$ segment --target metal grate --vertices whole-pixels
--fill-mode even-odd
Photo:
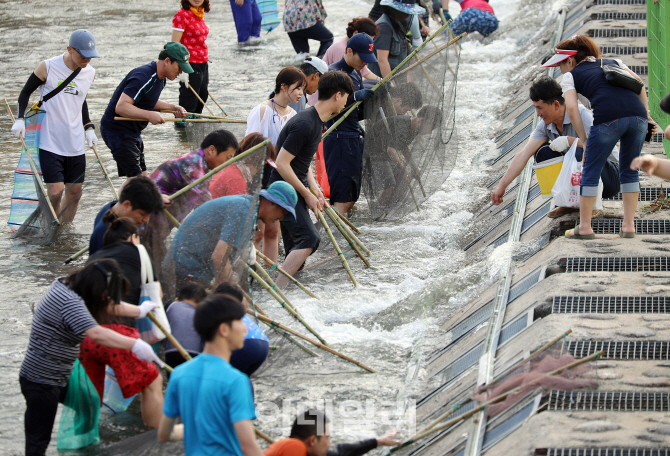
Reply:
[[[546,216],[550,209],[551,204],[551,200],[549,200],[524,219],[521,230],[521,235],[527,231],[538,222]]]
[[[666,412],[670,411],[670,392],[630,392],[598,391],[572,391],[552,390],[546,398],[549,411],[563,411],[567,410],[578,411],[611,411],[628,412],[651,411]]]
[[[523,256],[520,259],[521,262],[524,262],[533,256],[541,250],[550,243],[551,239],[551,231],[548,231],[535,240],[535,243],[531,249]]]
[[[592,17],[593,19],[602,20],[647,20],[647,13],[634,13],[612,12],[606,12],[602,13],[593,14]]]
[[[508,117],[515,111],[521,107],[525,104],[528,103],[528,99],[526,98],[525,98],[504,114],[501,118],[504,119]]]
[[[662,360],[666,361],[670,359],[670,341],[615,341],[593,340],[584,340],[580,341],[568,341],[566,347],[567,351],[576,358],[580,359],[602,350],[605,353],[602,359],[620,360]]]
[[[619,313],[623,314],[640,313],[670,313],[670,297],[660,296],[554,296],[552,313]]]
[[[641,187],[639,195],[639,201],[654,201],[659,198],[662,192],[667,197],[667,187],[665,190],[661,187]],[[606,200],[622,201],[622,194],[618,193],[617,195]]]
[[[504,175],[504,172],[498,175],[492,180],[487,184],[487,188],[489,188],[496,184]]]
[[[495,445],[522,425],[528,418],[536,408],[536,399],[531,400],[508,418],[496,426],[486,430],[482,445],[482,452],[486,451]]]
[[[657,133],[652,136],[651,141],[653,143],[662,143],[664,138],[664,134],[660,133]]]
[[[599,5],[612,5],[610,4],[617,5],[644,5],[646,4],[646,0],[597,0],[596,4]]]
[[[509,212],[500,220],[498,222],[476,238],[467,245],[465,246],[463,250],[466,251],[482,239],[495,230],[502,224],[512,217],[513,210],[510,212]],[[513,205],[512,208],[513,209]]]
[[[648,73],[648,66],[646,65],[641,66],[637,65],[631,65],[633,66],[629,66],[629,69],[639,75],[647,75]]]
[[[586,10],[586,6],[584,6],[572,12],[571,13],[566,19],[564,24],[564,28],[568,26],[578,17]]]
[[[588,31],[588,36],[592,38],[603,38],[626,37],[647,37],[647,29],[645,28],[643,29],[592,29]]]
[[[514,127],[515,127],[532,115],[535,111],[535,106],[531,105],[515,118],[514,123]]]
[[[670,271],[670,256],[662,257],[571,257],[566,259],[566,272],[594,272],[598,271],[615,272],[647,272],[651,271],[662,272],[666,272]]]
[[[519,333],[527,328],[528,324],[528,314],[523,314],[523,315],[510,323],[506,327],[501,330],[499,338],[498,346],[501,347]]]
[[[534,271],[530,273],[523,278],[516,282],[510,289],[508,296],[508,303],[513,301],[531,288],[544,278],[545,270],[544,268],[539,268]]]
[[[568,30],[564,32],[561,38],[561,40],[565,40],[566,38],[570,37],[576,33],[583,25],[583,21],[578,21],[575,25]]]
[[[653,235],[670,234],[670,220],[634,219],[636,234],[643,235]],[[599,219],[597,220],[592,220],[592,227],[595,234],[617,234],[621,231],[622,219]]]
[[[490,165],[495,164],[511,151],[515,149],[519,144],[529,137],[532,131],[532,122],[530,122],[510,138],[502,144],[499,148],[500,152],[498,156],[493,159],[486,162]]]
[[[480,216],[488,210],[493,207],[493,203],[488,203],[480,212],[475,215],[475,217],[479,217]],[[518,187],[518,180],[517,182],[507,188],[504,194],[504,196],[506,196],[513,191]],[[491,185],[496,183],[502,176],[503,175],[499,175],[496,180],[492,181],[492,183],[487,184],[487,187],[490,187]],[[510,203],[514,204],[514,200]],[[497,215],[497,213],[493,215]]]
[[[647,47],[642,47],[628,46],[630,47],[622,46],[604,46],[600,48],[603,55],[611,54],[620,55],[631,55],[643,53],[647,53]],[[646,18],[646,13],[642,13]],[[623,13],[614,13],[617,14],[625,14]]]
[[[670,456],[670,449],[666,448],[590,448],[560,448],[536,449],[535,456]]]
[[[509,231],[507,231],[504,233],[489,244],[486,246],[493,246],[494,249],[506,243],[508,239],[509,235]]]

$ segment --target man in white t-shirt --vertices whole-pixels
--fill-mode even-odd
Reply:
[[[71,222],[74,218],[81,195],[86,167],[85,150],[86,142],[90,147],[98,143],[93,124],[90,120],[86,100],[87,93],[95,77],[95,71],[89,64],[92,58],[99,57],[93,36],[88,30],[80,29],[72,33],[66,53],[41,62],[30,77],[19,95],[17,119],[12,128],[12,132],[18,137],[25,134],[25,123],[24,116],[31,94],[40,87],[40,100],[59,86],[75,71],[79,69],[79,73],[56,95],[43,103],[41,107],[46,113],[40,129],[39,156],[40,166],[47,189],[48,195],[61,223]]]
[[[583,147],[577,133],[566,112],[561,86],[551,77],[543,76],[531,85],[530,92],[530,97],[538,115],[541,119],[526,145],[512,160],[506,172],[499,182],[491,196],[492,204],[497,205],[501,204],[507,187],[521,172],[528,161],[535,155],[535,162],[542,162],[565,154],[575,140],[578,141],[577,160],[581,161]],[[617,195],[620,189],[618,163],[618,151],[615,146],[604,167],[601,176],[603,183],[603,198],[607,198]],[[593,123],[593,116],[592,112],[580,104],[579,109],[580,116],[587,131]],[[556,218],[571,212],[578,212],[579,208],[556,207],[546,215],[551,218]],[[599,215],[602,211],[594,210],[592,217]]]

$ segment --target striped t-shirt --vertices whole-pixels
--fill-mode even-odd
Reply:
[[[81,297],[73,291],[58,278],[51,285],[40,301],[35,311],[33,318],[28,348],[20,370],[20,376],[32,382],[58,386],[66,386],[75,361],[79,354],[79,345],[84,339],[86,330],[99,325],[90,313]]]

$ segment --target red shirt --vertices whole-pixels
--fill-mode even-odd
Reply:
[[[264,456],[307,456],[306,446],[301,440],[293,438],[288,438],[279,440],[269,446],[264,452]]]
[[[487,1],[483,0],[457,0],[463,10],[471,8],[475,8],[484,11],[490,12],[491,14],[495,14],[493,9]]]
[[[242,195],[247,193],[247,184],[240,170],[236,164],[232,164],[215,174],[210,183],[209,189],[213,199],[225,196],[234,195]]]
[[[183,32],[180,42],[187,48],[190,54],[189,62],[196,63],[204,63],[208,62],[208,48],[205,42],[209,33],[209,29],[203,18],[198,18],[192,11],[181,8],[175,15],[172,22],[174,30]]]

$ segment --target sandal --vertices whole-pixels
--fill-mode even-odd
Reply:
[[[565,237],[569,238],[570,239],[577,239],[584,240],[595,239],[595,233],[592,233],[587,235],[583,235],[579,234],[579,225],[576,225],[574,229],[568,230],[565,231]],[[574,235],[569,235],[568,233],[572,231]]]
[[[622,238],[635,238],[635,232],[626,232],[620,231],[619,235],[621,239]]]

